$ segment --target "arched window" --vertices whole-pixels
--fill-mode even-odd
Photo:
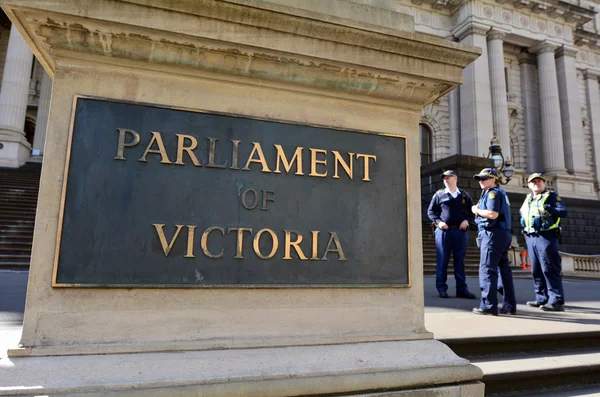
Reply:
[[[431,130],[427,125],[423,124],[419,124],[419,132],[420,152],[421,166],[427,165],[432,162],[432,134]]]

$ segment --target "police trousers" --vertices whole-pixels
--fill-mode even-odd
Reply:
[[[561,272],[562,269],[558,246],[558,236],[552,231],[526,235],[527,248],[531,263],[536,301],[543,304],[547,303],[551,304],[564,303],[564,295]]]
[[[454,258],[454,274],[456,282],[456,291],[459,295],[469,293],[466,281],[464,260],[466,252],[468,240],[468,233],[459,229],[443,230],[437,228],[435,231],[436,255],[436,287],[439,293],[446,292],[448,288],[447,283],[447,271],[449,262],[452,254]]]
[[[479,277],[481,293],[480,309],[494,313],[498,313],[498,299],[497,294],[498,278],[499,272],[504,289],[503,311],[516,312],[516,300],[511,268],[509,267],[508,250],[510,247],[512,237],[510,232],[500,228],[495,228],[490,230],[482,230],[479,232],[480,244],[480,260]]]

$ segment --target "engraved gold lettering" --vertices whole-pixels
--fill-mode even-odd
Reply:
[[[268,166],[260,143],[256,142],[252,142],[253,144],[253,149],[243,169],[244,170],[249,172],[249,165],[252,163],[258,163],[262,165],[261,171],[266,173],[270,173],[271,171]],[[258,158],[254,158],[255,154],[258,155]]]
[[[222,257],[224,253],[224,252],[223,248],[218,254],[212,254],[209,250],[207,244],[210,233],[216,230],[220,231],[223,236],[225,235],[225,230],[222,228],[217,226],[213,226],[205,230],[201,238],[201,247],[205,255],[210,258],[217,259]]]
[[[251,236],[253,229],[251,228],[239,228],[235,227],[237,228],[229,228],[227,232],[230,233],[233,231],[237,231],[237,246],[236,255],[232,258],[237,259],[244,259],[242,251],[243,247],[243,232],[249,232]]]
[[[285,170],[288,175],[294,163],[296,163],[296,170],[295,175],[304,175],[303,170],[302,153],[303,155],[303,147],[297,147],[292,159],[289,162],[281,145],[276,144],[274,145],[277,150],[276,168],[274,173],[281,173],[280,168],[280,164],[282,164]]]
[[[323,154],[327,155],[327,150],[317,149],[310,148],[311,156],[311,171],[309,176],[318,177],[326,177],[328,172],[326,169],[324,173],[317,173],[317,165],[322,165],[327,166],[327,159],[321,160],[316,158],[318,154]]]
[[[165,256],[168,256],[176,240],[179,235],[181,230],[185,225],[176,225],[176,232],[171,240],[172,241],[168,243],[164,232],[164,228],[165,224],[152,224],[156,230],[164,252]]]
[[[209,151],[208,162],[205,167],[216,168],[222,168],[220,169],[226,168],[227,164],[227,160],[222,164],[215,164],[216,143],[218,139],[209,137],[208,139],[210,143],[209,147]]]
[[[261,259],[271,259],[275,254],[278,248],[278,238],[275,233],[270,229],[266,228],[260,230],[255,236],[253,242],[253,248],[256,255]],[[264,232],[271,234],[272,246],[271,250],[269,254],[265,256],[260,252],[260,238]]]
[[[140,142],[140,135],[136,131],[128,129],[118,128],[119,135],[117,155],[113,158],[116,160],[127,160],[124,156],[124,147],[132,147],[136,145]],[[126,135],[129,134],[133,136],[132,142],[126,143]]]
[[[192,226],[188,225],[188,239],[187,254],[184,256],[187,258],[195,258],[193,249],[194,247],[194,242],[195,230],[196,226]]]
[[[149,153],[156,154],[161,154],[161,159],[160,164],[172,164],[168,157],[160,132],[151,132],[153,136],[148,145],[144,153],[138,161],[143,162],[147,161],[146,157]],[[151,149],[155,142],[159,149]]]
[[[194,136],[179,134],[175,134],[178,138],[177,151],[177,159],[174,164],[180,165],[184,165],[183,158],[183,153],[186,152],[192,161],[195,166],[201,166],[201,165],[196,156],[192,151],[197,148],[198,144],[197,140]],[[187,140],[191,141],[190,146],[185,146],[185,141]]]
[[[334,165],[334,172],[333,179],[339,179],[338,170],[338,165],[341,164],[346,173],[352,181],[353,177],[353,159],[354,153],[350,152],[348,153],[349,157],[349,164],[345,162],[345,161],[338,151],[332,150],[334,157],[335,162]]]
[[[242,205],[245,209],[252,210],[256,208],[258,206],[259,202],[257,191],[253,189],[246,189],[242,194],[241,199]],[[253,196],[253,201],[251,205],[248,204],[247,200],[247,196],[249,192],[252,192]]]
[[[311,231],[312,237],[312,255],[310,259],[313,260],[321,260],[318,256],[318,239],[319,231]]]
[[[290,255],[290,248],[294,246],[296,253],[301,260],[306,260],[308,259],[304,254],[299,244],[303,241],[303,236],[299,232],[291,230],[292,231],[284,230],[285,234],[285,238],[284,255],[283,259],[288,260],[292,259]],[[291,241],[291,234],[295,234],[297,238],[295,241]]]
[[[338,260],[343,261],[347,260],[343,252],[339,238],[336,232],[330,232],[331,237],[330,238],[325,251],[323,255],[322,260],[328,260],[326,255],[330,252],[337,252],[339,257]],[[333,243],[334,243],[336,247],[337,248],[331,248],[332,244]]]
[[[262,205],[261,210],[267,210],[267,201],[274,202],[274,195],[274,191],[268,190],[262,190]],[[269,194],[272,194],[273,196],[269,196]]]
[[[230,169],[238,170],[240,169],[238,165],[239,149],[239,145],[241,141],[237,140],[231,140],[232,144],[232,158],[231,165]]]
[[[356,156],[357,159],[364,158],[363,166],[364,165],[363,181],[371,181],[369,174],[370,170],[370,165],[369,160],[373,160],[376,162],[377,155],[358,154]]]

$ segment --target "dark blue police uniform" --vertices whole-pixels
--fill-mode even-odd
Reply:
[[[474,309],[475,313],[498,315],[498,310],[498,271],[504,287],[504,299],[501,313],[515,314],[517,306],[511,269],[509,265],[508,250],[511,244],[512,237],[511,228],[510,205],[507,197],[504,191],[497,186],[483,191],[477,207],[482,210],[491,210],[496,212],[500,215],[494,220],[479,216],[475,216],[478,227],[478,238],[480,242],[480,263],[479,276],[481,295],[479,310]],[[493,172],[497,178],[497,173]]]
[[[469,293],[466,281],[464,261],[468,242],[468,232],[459,229],[460,225],[464,220],[473,221],[474,217],[471,211],[473,200],[467,192],[457,188],[456,198],[445,189],[438,190],[433,196],[428,209],[428,217],[437,225],[441,220],[448,225],[448,230],[443,230],[436,226],[435,232],[436,254],[436,287],[441,297],[447,297],[447,272],[450,256],[454,255],[454,274],[456,282],[456,296],[475,299],[474,295]],[[441,176],[457,176],[453,171],[447,171]]]
[[[561,259],[558,246],[560,230],[559,226],[560,218],[567,217],[567,210],[558,194],[552,191],[545,190],[535,197],[531,193],[527,196],[521,208],[521,224],[525,237],[532,268],[532,272],[536,301],[527,302],[528,306],[540,307],[544,310],[562,311],[565,300],[561,274]],[[542,174],[537,173],[529,176],[528,183],[537,178],[546,180]]]

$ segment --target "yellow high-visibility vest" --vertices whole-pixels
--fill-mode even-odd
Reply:
[[[552,217],[544,207],[550,195],[550,191],[546,191],[541,196],[541,197],[534,202],[532,193],[529,193],[520,209],[520,214],[525,223],[524,232],[527,233],[537,233],[543,231],[547,231],[555,229],[559,227],[560,219],[559,217],[554,223]],[[534,227],[535,221],[536,218],[540,218],[539,224],[539,228]]]

